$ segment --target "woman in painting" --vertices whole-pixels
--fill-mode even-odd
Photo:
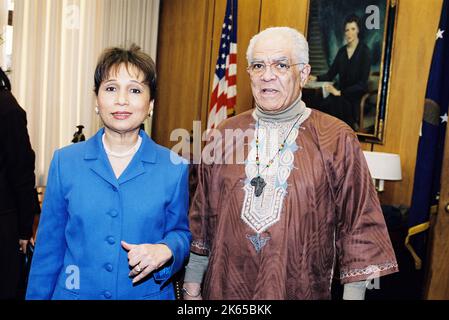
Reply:
[[[344,121],[355,130],[358,131],[358,122],[360,115],[360,102],[363,94],[367,92],[368,80],[371,62],[369,48],[359,39],[360,27],[360,20],[357,15],[351,14],[345,19],[344,25],[346,45],[340,48],[330,68],[326,74],[315,76],[310,76],[310,80],[327,81],[332,81],[338,74],[339,78],[338,85],[327,85],[325,88],[330,94],[323,102],[319,109]]]

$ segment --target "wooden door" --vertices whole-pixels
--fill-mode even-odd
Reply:
[[[428,274],[425,296],[426,299],[449,300],[449,130],[446,130],[445,149],[443,159],[443,165],[441,179],[441,186],[440,197],[437,215],[432,218],[431,237]]]
[[[161,1],[157,59],[158,85],[154,115],[152,137],[158,143],[170,148],[180,141],[170,141],[170,136],[174,129],[183,129],[189,132],[193,129],[193,121],[201,120],[204,107],[207,103],[207,89],[209,81],[207,76],[209,72],[210,48],[214,6],[214,1],[182,0]]]

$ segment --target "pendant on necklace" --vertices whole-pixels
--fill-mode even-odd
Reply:
[[[255,187],[254,192],[256,197],[258,197],[262,194],[263,190],[266,185],[266,183],[262,177],[261,176],[257,176],[252,179],[250,183],[252,184],[250,185]]]

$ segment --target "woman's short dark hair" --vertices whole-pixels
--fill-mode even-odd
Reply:
[[[351,14],[347,16],[344,21],[343,28],[345,29],[347,24],[350,23],[355,22],[357,26],[360,33],[361,31],[360,23],[360,19],[357,15],[353,14]]]
[[[109,48],[104,50],[99,59],[96,68],[94,78],[95,86],[94,90],[96,95],[98,94],[101,83],[108,77],[111,71],[116,72],[121,64],[125,64],[127,71],[130,65],[134,66],[144,74],[144,81],[149,87],[151,100],[155,99],[156,93],[156,69],[154,61],[149,55],[142,51],[139,46],[132,44],[130,48],[126,49],[118,47]]]

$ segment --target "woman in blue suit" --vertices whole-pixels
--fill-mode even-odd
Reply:
[[[104,128],[89,140],[66,147],[56,151],[51,164],[27,292],[27,299],[175,299],[174,290],[170,279],[182,266],[188,255],[191,236],[188,225],[188,167],[178,156],[152,141],[139,127],[153,109],[156,86],[155,65],[151,58],[133,45],[129,50],[114,48],[106,50],[100,58],[95,72],[96,112],[104,123]]]

